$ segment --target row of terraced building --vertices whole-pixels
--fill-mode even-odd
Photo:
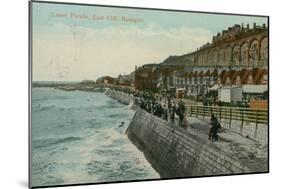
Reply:
[[[245,93],[261,93],[267,90],[268,84],[268,27],[264,24],[258,27],[254,22],[253,27],[240,25],[235,25],[214,36],[211,43],[207,43],[195,51],[191,53],[180,56],[171,56],[159,64],[147,64],[136,69],[134,75],[134,84],[135,88],[140,90],[149,89],[155,89],[172,91],[181,88],[186,90],[186,94],[195,96],[200,95],[204,96],[208,91],[227,86],[231,87],[238,86],[242,86]]]

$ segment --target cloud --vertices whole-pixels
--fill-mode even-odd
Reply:
[[[70,26],[62,23],[57,23],[49,27],[47,31],[42,32],[34,32],[33,55],[33,76],[34,80],[71,80],[94,79],[104,75],[108,75],[117,76],[118,74],[129,73],[134,69],[135,65],[139,66],[148,63],[159,63],[170,55],[180,55],[194,50],[206,42],[211,40],[211,32],[207,30],[199,28],[189,28],[185,27],[177,28],[164,28],[156,23],[151,23],[145,26],[131,25],[118,25],[102,28],[88,28],[77,25]]]

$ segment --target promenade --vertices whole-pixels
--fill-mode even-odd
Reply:
[[[147,160],[151,163],[153,167],[161,176],[161,178],[185,177],[192,176],[217,175],[252,173],[264,173],[268,171],[268,146],[243,136],[238,133],[228,129],[222,128],[218,134],[220,139],[216,142],[208,140],[209,122],[193,117],[188,117],[189,126],[185,128],[177,126],[169,125],[167,121],[141,109],[137,109],[135,114],[128,128],[126,133],[130,140],[144,153]]]
[[[213,148],[217,148],[218,150],[223,152],[229,156],[239,161],[243,164],[247,165],[248,168],[259,171],[265,170],[267,166],[268,157],[267,156],[268,151],[268,147],[252,139],[246,137],[236,132],[226,128],[221,128],[218,134],[219,138],[218,142],[211,142],[208,138],[208,134],[210,126],[209,122],[193,117],[188,117],[189,127],[185,131],[180,128],[181,132],[188,132],[193,135],[197,136],[202,142],[208,145],[212,145]]]

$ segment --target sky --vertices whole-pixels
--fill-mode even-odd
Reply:
[[[211,42],[213,35],[235,24],[250,24],[250,28],[255,21],[258,25],[267,24],[267,17],[261,17],[212,14],[201,13],[166,11],[135,9],[61,4],[56,4],[33,2],[32,7],[32,45],[33,81],[68,81],[95,80],[100,77],[107,75],[116,77],[120,74],[129,74],[138,66],[149,63],[160,63],[171,55],[182,55],[195,50],[207,42]]]

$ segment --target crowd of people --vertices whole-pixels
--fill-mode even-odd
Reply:
[[[184,119],[186,115],[186,107],[183,101],[176,102],[171,99],[173,98],[169,98],[162,101],[163,97],[158,97],[158,100],[156,100],[155,96],[148,96],[144,95],[139,97],[140,103],[140,108],[145,110],[150,113],[165,120],[175,124],[176,115],[179,119],[179,125],[188,127],[186,126],[188,125],[184,124]]]
[[[132,96],[135,100],[135,104],[139,105],[140,108],[152,114],[169,122],[171,126],[178,126],[186,128],[188,127],[187,116],[186,104],[182,100],[176,101],[175,96],[171,95],[156,94],[151,91],[133,91],[129,89],[123,88],[113,88],[116,90],[127,94]],[[218,140],[218,134],[217,136],[218,131],[221,127],[219,122],[217,118],[212,114],[210,122],[211,127],[209,131],[209,140],[216,141]],[[178,120],[178,122],[175,121]]]
[[[185,103],[181,100],[177,101],[175,100],[175,96],[168,94],[170,95],[164,94],[158,94],[154,93],[151,91],[133,91],[129,89],[123,88],[115,88],[115,90],[123,92],[134,97],[135,101],[135,104],[139,105],[140,108],[154,115],[167,121],[172,125],[176,125],[184,127],[187,127],[187,112]]]

